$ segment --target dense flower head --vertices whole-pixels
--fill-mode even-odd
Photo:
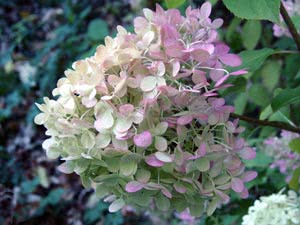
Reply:
[[[51,136],[42,144],[49,158],[61,157],[65,162],[60,166],[60,170],[66,173],[74,172],[80,175],[84,185],[95,187],[97,195],[112,203],[109,208],[111,212],[117,211],[126,204],[141,207],[152,205],[161,210],[175,209],[179,212],[186,210],[194,216],[199,216],[206,211],[210,216],[217,206],[230,200],[229,193],[231,189],[244,198],[248,197],[248,191],[244,184],[256,177],[256,171],[246,171],[242,159],[251,160],[256,154],[239,135],[243,130],[238,124],[238,120],[230,121],[228,116],[235,109],[225,104],[225,99],[218,97],[217,90],[231,86],[223,83],[228,77],[244,74],[244,70],[229,73],[224,68],[228,66],[234,67],[241,65],[241,60],[237,55],[229,53],[229,47],[218,40],[217,29],[223,24],[221,19],[210,20],[211,4],[206,2],[200,9],[187,8],[185,18],[177,9],[163,10],[158,4],[155,12],[144,8],[144,16],[136,18],[134,22],[135,33],[129,33],[119,25],[116,38],[106,37],[104,45],[99,45],[94,56],[74,62],[71,69],[65,71],[65,77],[60,79],[53,93],[57,100],[44,99],[44,104],[37,104],[42,113],[36,116],[35,122],[46,127],[46,135]]]
[[[242,225],[268,225],[272,224],[289,225],[293,225],[300,224],[300,198],[295,191],[289,191],[287,195],[280,193],[262,197],[254,202],[254,205],[249,208],[248,214],[243,217]]]
[[[269,166],[272,168],[278,168],[281,173],[287,176],[286,180],[289,181],[292,175],[294,170],[299,167],[300,167],[300,154],[292,151],[289,146],[289,143],[293,140],[300,137],[300,135],[299,134],[286,131],[283,130],[281,133],[281,137],[271,137],[267,139],[264,141],[266,153],[271,156],[274,160],[272,164]]]
[[[284,5],[288,13],[299,32],[300,32],[300,0],[283,0],[282,2]],[[287,27],[284,22],[283,18],[281,16],[280,18],[280,24],[274,24],[273,27],[273,32],[275,36],[279,37],[284,36],[291,37],[291,35]]]

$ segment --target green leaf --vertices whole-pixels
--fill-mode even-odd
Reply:
[[[299,167],[295,170],[294,170],[292,178],[289,183],[289,186],[290,188],[295,190],[298,191],[299,187],[299,183],[300,171],[300,167]]]
[[[235,70],[240,69],[247,69],[249,73],[250,72],[253,72],[260,68],[268,56],[269,56],[274,53],[274,50],[269,48],[262,48],[264,49],[256,50],[248,50],[244,51],[239,54],[242,59],[243,63],[242,65],[237,68],[235,68]]]
[[[234,14],[239,17],[247,19],[260,20],[268,20],[277,23],[279,23],[280,5],[280,0],[223,0],[224,3],[227,8]]]
[[[48,205],[57,205],[60,201],[65,191],[63,188],[55,188],[57,189],[53,189],[48,195],[48,196],[41,201],[40,206],[42,208],[46,207]]]
[[[271,103],[272,108],[274,112],[287,105],[300,102],[300,87],[296,87],[298,88],[290,89],[286,89],[282,90],[279,94],[274,97]]]
[[[104,39],[109,33],[108,26],[106,22],[104,20],[100,19],[95,19],[90,22],[88,26],[88,32],[87,34],[88,38],[92,40],[93,41],[99,41]]]
[[[277,61],[269,61],[262,67],[261,72],[261,78],[262,76],[264,86],[267,87],[268,90],[271,91],[275,88],[278,83],[281,71],[281,66],[279,62]]]
[[[232,77],[228,79],[228,83],[232,84],[234,86],[229,87],[224,90],[223,94],[226,95],[234,93],[245,93],[247,84],[247,80],[244,76],[240,76],[238,77]]]
[[[259,118],[260,120],[264,120],[268,118],[273,112],[271,106],[272,105],[268,105],[260,114]]]
[[[234,17],[231,21],[228,27],[227,28],[225,36],[227,42],[230,42],[232,38],[232,37],[235,33],[235,32],[239,26],[242,20],[240,18]]]
[[[289,142],[289,146],[292,151],[298,153],[300,153],[300,138],[296,138],[294,139]]]
[[[260,106],[266,106],[269,102],[269,95],[266,89],[263,85],[259,84],[253,84],[249,90],[249,95],[252,101],[256,104]]]
[[[166,5],[168,9],[173,8],[177,8],[184,4],[185,2],[185,0],[165,0]]]
[[[35,180],[27,180],[21,183],[21,189],[22,193],[27,194],[34,192],[37,187],[39,184],[40,183],[38,178],[33,179]]]
[[[235,113],[239,114],[243,114],[246,107],[248,98],[247,94],[243,93],[240,94],[236,97],[234,101]]]
[[[262,29],[261,22],[256,20],[248,20],[250,21],[246,21],[243,27],[242,34],[242,38],[244,46],[249,50],[253,50],[255,48],[259,41],[261,34]]]

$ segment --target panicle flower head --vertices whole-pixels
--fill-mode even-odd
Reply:
[[[272,164],[269,166],[272,168],[278,168],[281,173],[287,176],[286,180],[289,181],[291,177],[293,172],[296,168],[300,167],[300,154],[292,151],[289,146],[289,144],[292,140],[300,137],[300,135],[299,134],[286,131],[283,130],[281,133],[281,137],[272,137],[265,140],[264,143],[266,147],[265,149],[268,155],[270,155],[274,160]]]
[[[300,0],[283,0],[282,2],[286,9],[288,13],[295,25],[298,30],[299,33],[300,31]],[[282,17],[280,17],[280,24],[274,24],[273,27],[273,32],[275,36],[280,37],[284,36],[291,37],[291,35]]]
[[[242,225],[270,225],[268,224],[293,225],[300,224],[300,198],[295,191],[289,191],[287,195],[280,193],[262,197],[254,202],[254,205],[249,208],[248,214],[243,217]]]
[[[225,104],[225,100],[217,96],[217,90],[231,86],[223,82],[230,76],[236,76],[247,72],[243,70],[230,73],[223,69],[227,66],[235,67],[241,65],[241,60],[237,55],[229,53],[229,47],[218,40],[217,29],[223,24],[221,19],[210,20],[211,4],[206,2],[200,9],[187,8],[185,18],[177,9],[163,10],[158,4],[155,12],[144,8],[144,16],[136,18],[134,22],[135,33],[129,33],[119,25],[116,38],[106,37],[104,45],[100,45],[93,56],[74,63],[71,69],[65,71],[65,77],[60,79],[53,93],[57,100],[44,99],[45,103],[37,106],[43,112],[36,116],[35,123],[44,125],[47,129],[46,134],[51,137],[42,144],[49,158],[61,157],[65,162],[58,168],[66,173],[74,172],[81,176],[84,185],[95,187],[97,195],[111,202],[110,211],[117,211],[126,204],[141,207],[154,206],[161,210],[189,211],[193,216],[199,216],[205,211],[210,215],[221,202],[226,203],[230,200],[229,193],[231,189],[245,199],[248,195],[248,191],[244,184],[256,177],[256,171],[246,171],[242,159],[251,160],[256,154],[239,135],[243,130],[238,124],[237,120],[229,121],[229,114],[234,111],[233,107]]]

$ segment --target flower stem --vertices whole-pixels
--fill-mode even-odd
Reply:
[[[293,126],[288,124],[284,122],[273,121],[261,120],[255,118],[249,117],[243,115],[239,115],[234,113],[231,113],[231,117],[234,118],[236,118],[250,123],[262,126],[266,126],[273,127],[289,131],[293,132],[298,133],[300,134],[300,128],[298,127]]]
[[[295,42],[297,46],[298,50],[300,50],[300,36],[297,31],[297,30],[290,17],[287,11],[282,2],[281,1],[280,7],[280,11],[281,15],[285,22]]]

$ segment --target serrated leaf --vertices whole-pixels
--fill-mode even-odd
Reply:
[[[87,35],[90,40],[95,41],[103,40],[109,33],[108,26],[106,22],[104,20],[100,19],[95,19],[91,21],[88,26],[88,31]]]
[[[282,90],[279,94],[274,97],[271,103],[272,108],[274,112],[287,105],[289,105],[295,103],[299,103],[300,101],[300,87],[296,87],[298,88],[290,89],[286,89]]]
[[[300,138],[296,138],[294,139],[289,142],[289,146],[292,151],[298,153],[300,153]]]
[[[273,49],[267,48],[262,48],[264,49],[256,50],[247,50],[240,53],[239,55],[242,59],[243,64],[237,68],[235,68],[235,70],[242,69],[247,69],[248,72],[253,72],[259,69],[262,65],[268,56],[269,56],[275,52]]]
[[[256,20],[250,20],[246,21],[243,27],[242,34],[242,38],[244,46],[249,50],[253,50],[255,48],[259,41],[261,34],[262,29],[261,22]]]
[[[237,16],[241,18],[257,20],[268,20],[277,23],[279,23],[280,5],[280,0],[223,0],[224,3],[227,8],[233,13]]]

